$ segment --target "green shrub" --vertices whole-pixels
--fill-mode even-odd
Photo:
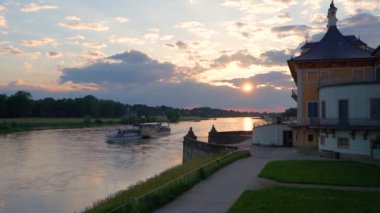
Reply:
[[[90,124],[92,120],[92,117],[89,115],[85,115],[83,121],[85,124]]]
[[[95,123],[100,125],[104,123],[103,122],[101,119],[97,118],[95,121]]]

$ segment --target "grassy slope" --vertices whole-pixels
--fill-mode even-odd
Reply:
[[[282,182],[296,183],[317,184],[335,185],[358,186],[380,186],[380,167],[375,165],[349,161],[323,161],[301,160],[289,160],[285,161],[273,161],[268,163],[258,176]]]
[[[158,175],[148,179],[144,181],[131,186],[126,190],[122,190],[108,197],[103,200],[96,201],[92,207],[86,209],[86,212],[106,212],[111,210],[125,203],[125,201],[129,199],[138,197],[154,190],[174,180],[179,177],[197,169],[208,163],[220,158],[226,154],[222,153],[217,155],[209,155],[195,159],[185,164],[180,165],[167,170]],[[235,153],[226,164],[239,159],[250,156],[249,152],[243,152]],[[194,184],[198,181],[196,180],[190,180],[189,182],[195,181]],[[181,184],[177,187],[182,188]],[[175,194],[172,195],[175,196]]]
[[[254,212],[258,213],[263,212],[280,212],[284,213],[309,212],[314,212],[335,213],[340,212],[344,213],[353,212],[379,212],[380,208],[380,192],[349,191],[341,190],[319,189],[307,189],[280,187],[276,187],[253,191],[246,191],[231,208],[228,212],[231,213],[250,212]]]

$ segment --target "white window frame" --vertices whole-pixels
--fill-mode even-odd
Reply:
[[[337,148],[340,149],[350,149],[350,141],[348,137],[338,137],[337,140]],[[346,143],[348,144],[339,144],[342,142]],[[340,140],[345,140],[343,141]]]

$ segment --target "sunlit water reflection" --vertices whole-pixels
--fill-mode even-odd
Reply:
[[[248,118],[224,118],[215,120],[209,120],[198,122],[183,122],[171,125],[172,134],[165,137],[124,144],[106,144],[104,138],[104,133],[116,127],[35,131],[4,135],[0,135],[0,212],[68,212],[79,211],[93,202],[130,185],[159,173],[168,168],[181,163],[182,159],[182,139],[191,125],[196,135],[205,138],[214,123],[218,131],[247,130],[252,129],[252,123],[259,120]]]

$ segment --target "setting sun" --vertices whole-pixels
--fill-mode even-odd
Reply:
[[[252,91],[253,89],[253,85],[249,83],[245,83],[241,88],[243,91],[248,93]]]

